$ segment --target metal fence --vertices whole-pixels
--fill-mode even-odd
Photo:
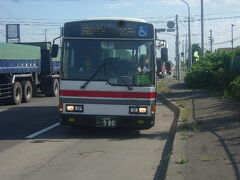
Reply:
[[[237,56],[233,58],[232,65],[232,70],[239,75],[240,75],[240,56]]]
[[[238,75],[240,75],[240,56],[236,56],[231,59],[226,58],[224,62],[224,68],[228,71],[236,73]]]

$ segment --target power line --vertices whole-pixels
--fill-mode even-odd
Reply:
[[[219,45],[229,43],[233,42],[231,41],[233,40],[229,40],[227,41],[216,43],[213,44],[215,45]],[[235,41],[240,39],[240,37],[237,37],[233,39]]]
[[[16,23],[30,25],[28,24],[36,25],[40,25],[59,26],[63,25],[63,24],[65,21],[76,20],[80,20],[78,19],[56,19],[59,20],[63,20],[64,22],[62,23],[61,22],[56,23],[56,20],[53,19],[53,21],[45,21],[48,19],[38,18],[27,18],[31,20],[30,21],[26,21],[26,19],[23,20],[22,18],[0,18],[0,23]],[[155,19],[153,20],[148,20],[152,23],[158,24],[161,23],[166,23],[169,21],[167,20],[161,20],[164,19],[171,19],[174,17],[170,16],[168,17],[143,17],[141,18],[148,19]],[[206,18],[203,20],[207,21],[218,20],[237,19],[240,19],[240,16],[224,16],[226,17],[220,17]],[[202,20],[198,18],[194,18],[192,15],[191,18],[191,22],[199,21]],[[178,21],[181,23],[181,22],[185,23],[188,21],[186,20],[182,20]],[[60,23],[62,24],[58,24]],[[17,19],[19,20],[16,20]]]
[[[204,21],[219,20],[235,19],[240,19],[240,16],[230,16],[228,17],[223,17],[209,18],[205,18]],[[193,19],[191,20],[192,22],[197,21],[201,21],[201,19]],[[187,21],[188,20],[183,20],[180,22],[182,22],[186,23]]]

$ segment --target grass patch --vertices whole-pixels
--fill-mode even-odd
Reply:
[[[166,159],[170,159],[172,155],[172,153],[169,153],[166,158]]]
[[[199,160],[202,162],[206,162],[210,161],[210,159],[206,157],[203,157]]]
[[[183,122],[184,122],[188,121],[189,117],[189,109],[190,108],[186,107],[182,110],[182,115],[181,113],[182,116],[181,117]]]
[[[186,101],[184,100],[179,100],[175,102],[177,103],[176,104],[181,108],[182,108],[181,118],[183,122],[184,122],[188,121],[189,117],[189,108]]]
[[[186,101],[181,99],[182,100],[177,100],[176,103],[179,107],[184,108],[186,107]]]
[[[181,140],[187,140],[187,137],[183,137],[181,138],[179,139]]]
[[[223,98],[226,99],[231,99],[232,97],[231,93],[229,89],[225,88],[223,91]]]
[[[185,132],[181,132],[179,133],[183,136],[187,136],[188,134]]]
[[[169,94],[167,95],[171,94],[169,87],[168,89],[166,83],[162,82],[159,82],[157,86],[158,93],[159,92],[161,92],[165,94]]]
[[[163,94],[167,97],[171,97],[173,95],[171,91],[169,91]]]
[[[180,158],[176,161],[174,162],[177,164],[184,164],[188,163],[188,160],[185,158]]]
[[[181,124],[179,124],[178,129],[178,130],[183,131],[190,131],[188,130],[192,131],[196,131],[197,129],[197,123],[195,122],[191,123],[185,122]]]

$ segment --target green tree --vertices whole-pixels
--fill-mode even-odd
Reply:
[[[200,55],[201,51],[201,46],[200,48],[199,44],[192,44],[192,59],[193,63],[197,61],[197,54]]]

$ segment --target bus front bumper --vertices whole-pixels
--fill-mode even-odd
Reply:
[[[113,118],[115,123],[114,129],[115,128],[120,127],[124,127],[138,129],[148,129],[154,126],[155,121],[155,117],[153,116],[105,116],[89,115],[85,115],[65,114],[61,114],[60,117],[60,121],[61,125],[79,126],[94,127],[99,127],[97,122],[98,117],[111,118]],[[104,126],[99,126],[102,127],[106,127]],[[105,126],[108,127],[112,127],[110,126]]]

